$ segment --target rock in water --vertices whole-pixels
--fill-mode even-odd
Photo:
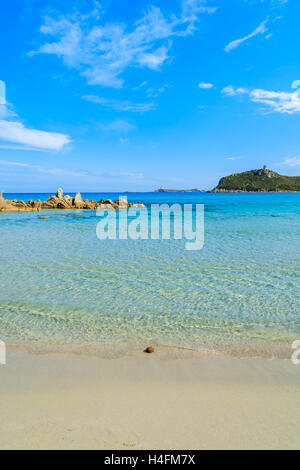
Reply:
[[[60,188],[59,188],[56,194],[56,197],[60,199],[64,198],[63,197],[63,190]]]
[[[97,210],[104,210],[102,211],[111,210],[118,210],[119,208],[118,204],[114,202],[110,199],[105,200],[103,199],[97,203]]]
[[[120,210],[121,209],[127,209],[128,207],[127,199],[123,198],[121,198],[115,202],[118,204]]]
[[[63,191],[60,187],[56,194],[48,197],[47,201],[40,201],[30,200],[28,203],[21,200],[6,200],[3,196],[3,192],[0,193],[0,212],[39,212],[43,209],[86,209],[93,210],[97,209],[106,211],[107,210],[116,210],[125,209],[128,207],[132,207],[141,208],[146,207],[141,203],[128,203],[125,198],[115,201],[108,199],[107,200],[101,199],[99,203],[95,200],[90,201],[87,199],[83,200],[80,193],[76,194],[75,198],[68,195],[63,196]],[[45,218],[42,215],[41,218]]]
[[[85,204],[80,193],[76,193],[76,195],[74,199],[74,206],[77,208],[83,208]]]
[[[64,198],[58,203],[57,208],[60,209],[70,209],[71,207],[68,201]]]
[[[1,209],[5,207],[6,203],[5,205],[5,199],[3,197],[3,190],[0,195],[0,207]]]
[[[82,200],[82,198],[81,193],[76,193],[74,200],[74,202],[81,202]]]
[[[73,198],[71,196],[67,195],[65,195],[63,199],[64,204],[68,207],[65,208],[72,208],[73,202]]]
[[[154,353],[154,348],[150,346],[151,347],[147,347],[145,350],[146,353],[151,354],[149,353]]]

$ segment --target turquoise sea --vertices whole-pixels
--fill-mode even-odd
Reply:
[[[96,227],[99,220],[94,211],[43,211],[42,215],[50,215],[49,219],[41,220],[38,213],[16,213],[0,214],[0,339],[12,344],[38,351],[70,351],[119,354],[152,345],[195,349],[201,351],[224,351],[231,354],[290,357],[292,341],[300,337],[300,194],[226,194],[192,193],[128,193],[128,201],[141,201],[148,205],[152,203],[203,203],[205,207],[205,244],[201,251],[186,251],[184,240],[97,240]],[[47,199],[48,194],[5,194],[8,199]],[[117,199],[119,194],[86,194],[82,198],[95,199],[108,198]]]

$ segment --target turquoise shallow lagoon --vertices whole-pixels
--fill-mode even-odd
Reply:
[[[185,251],[185,240],[97,240],[96,227],[99,219],[94,211],[43,211],[43,215],[50,215],[49,219],[41,220],[38,213],[16,213],[0,214],[0,338],[10,344],[22,346],[38,351],[69,351],[122,353],[151,344],[243,355],[290,356],[292,340],[300,339],[300,194],[129,193],[128,201],[142,201],[148,205],[152,203],[205,203],[205,245],[201,251]],[[5,195],[11,199],[47,199],[47,194]],[[118,198],[119,194],[102,194],[82,194],[89,199]]]

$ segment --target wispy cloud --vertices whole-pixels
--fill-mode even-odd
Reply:
[[[11,150],[19,150],[36,151],[40,151],[40,149],[38,148],[31,147],[19,145],[7,144],[0,144],[0,149]]]
[[[130,31],[124,23],[106,23],[102,21],[102,16],[94,11],[88,15],[84,15],[78,12],[54,17],[46,16],[40,30],[41,34],[54,38],[53,42],[47,42],[41,45],[37,51],[31,51],[29,55],[42,54],[53,54],[61,58],[67,67],[78,69],[90,84],[98,84],[108,87],[120,88],[123,84],[122,74],[129,67],[142,67],[154,70],[160,70],[161,66],[168,60],[173,37],[182,37],[193,34],[200,17],[204,14],[215,12],[216,8],[206,6],[206,0],[183,0],[179,16],[171,15],[166,17],[159,8],[151,6],[140,20],[135,22]]]
[[[298,157],[286,158],[285,158],[283,162],[281,164],[285,166],[291,167],[295,167],[300,166],[300,156],[296,156]]]
[[[131,131],[135,129],[135,126],[130,122],[126,120],[120,119],[118,119],[113,121],[106,124],[101,124],[101,127],[103,130],[121,132],[127,132]]]
[[[25,126],[15,112],[11,109],[11,105],[6,101],[6,89],[4,81],[0,81],[0,141],[5,142],[1,148],[8,148],[18,150],[50,150],[57,151],[62,150],[65,145],[69,144],[71,141],[70,136],[63,134],[43,131],[29,128]],[[13,145],[15,144],[20,144],[17,146]]]
[[[123,176],[136,179],[140,179],[144,178],[144,174],[143,173],[127,172],[120,172],[120,175]]]
[[[155,98],[164,93],[169,86],[168,84],[165,84],[160,87],[156,88],[150,87],[146,90],[146,94],[148,98]]]
[[[30,167],[30,165],[25,163],[17,162],[12,161],[0,160],[0,165],[11,166],[28,167]]]
[[[281,6],[288,3],[288,0],[271,0],[272,7],[273,6]]]
[[[6,86],[4,81],[0,80],[0,105],[6,105]]]
[[[150,111],[156,108],[156,104],[151,102],[147,103],[134,103],[127,100],[122,101],[101,97],[94,95],[85,95],[81,97],[86,100],[106,107],[111,108],[116,111],[123,112],[130,112],[141,113],[145,112]]]
[[[227,53],[234,49],[238,47],[243,43],[254,37],[258,35],[262,35],[268,31],[268,29],[266,26],[268,19],[266,19],[253,31],[251,33],[244,37],[233,41],[226,45],[225,50]]]
[[[79,177],[83,177],[87,176],[87,173],[83,172],[78,172],[70,170],[67,170],[59,168],[46,168],[21,162],[12,161],[0,160],[0,165],[7,166],[19,167],[28,169],[33,170],[36,172],[46,174],[57,176],[66,176]]]
[[[148,82],[146,81],[144,81],[142,82],[136,86],[131,89],[135,91],[146,86]]]
[[[281,6],[288,3],[288,0],[269,0],[270,4],[274,7]],[[260,3],[265,3],[266,0],[243,0],[246,2],[251,4]]]
[[[244,159],[246,158],[243,156],[239,156],[237,157],[227,157],[226,160],[233,161]]]
[[[222,93],[228,96],[247,95],[250,100],[255,103],[258,103],[263,105],[262,111],[265,113],[270,113],[275,112],[285,114],[294,114],[300,112],[300,91],[298,90],[292,92],[274,91],[270,91],[262,89],[258,89],[248,90],[244,88],[235,88],[231,86],[223,88]]]
[[[198,85],[199,88],[202,89],[210,89],[214,88],[214,85],[212,83],[204,82],[200,82]]]

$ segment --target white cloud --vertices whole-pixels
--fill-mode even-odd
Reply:
[[[120,138],[120,142],[121,144],[125,144],[128,143],[128,139],[126,138]]]
[[[292,85],[292,89],[300,89],[300,80],[297,80],[293,81]]]
[[[4,148],[18,150],[49,150],[60,151],[67,144],[71,142],[69,136],[64,134],[49,132],[28,128],[21,122],[19,117],[14,111],[11,104],[6,101],[6,83],[0,80],[0,141],[4,142],[4,144],[0,144],[0,148]]]
[[[200,82],[198,85],[199,88],[202,89],[210,89],[214,88],[214,85],[211,83],[204,82]]]
[[[300,156],[296,156],[298,157],[287,158],[286,157],[282,164],[289,167],[295,167],[300,166]]]
[[[235,91],[234,87],[231,86],[227,86],[222,89],[222,93],[228,96],[234,96],[236,95],[236,91]]]
[[[264,105],[263,112],[276,112],[284,114],[294,114],[300,112],[300,91],[288,92],[269,91],[262,89],[258,89],[248,90],[244,88],[235,88],[231,86],[223,88],[222,93],[228,96],[234,96],[243,94],[248,96],[251,101],[257,103]]]
[[[106,107],[114,109],[115,111],[124,112],[134,112],[141,113],[145,112],[150,111],[156,108],[156,103],[133,103],[127,100],[123,101],[108,99],[94,95],[84,95],[82,98],[88,101],[90,101],[96,104],[99,104]]]
[[[0,120],[0,140],[7,142],[20,144],[42,150],[49,150],[60,151],[67,144],[71,142],[69,136],[62,134],[26,128],[23,123],[16,121]]]
[[[254,37],[258,35],[262,35],[268,31],[268,29],[265,24],[269,21],[266,19],[253,31],[248,35],[242,38],[233,41],[228,44],[225,48],[225,50],[227,53],[234,49],[238,47],[243,43]]]
[[[248,92],[247,89],[243,88],[234,88],[234,87],[230,85],[230,86],[225,87],[220,91],[224,94],[228,96],[235,96],[240,94],[244,94]]]
[[[292,114],[300,112],[300,96],[299,92],[283,92],[269,91],[261,89],[255,89],[249,93],[251,101],[262,104],[268,107],[270,112],[277,112],[281,113]]]
[[[55,41],[43,43],[37,51],[30,51],[30,55],[41,53],[48,54],[53,54],[61,58],[66,66],[77,69],[87,78],[89,84],[98,84],[109,87],[120,88],[123,84],[122,74],[129,67],[143,67],[158,71],[169,58],[168,54],[172,46],[171,38],[193,34],[201,15],[214,12],[216,8],[205,6],[207,0],[182,0],[181,11],[179,16],[172,15],[168,17],[163,14],[159,8],[151,6],[142,18],[134,23],[133,28],[129,31],[126,25],[122,23],[108,23],[100,22],[101,16],[95,14],[83,15],[77,12],[67,16],[62,15],[55,18],[46,16],[40,30],[43,35],[52,36]]]

